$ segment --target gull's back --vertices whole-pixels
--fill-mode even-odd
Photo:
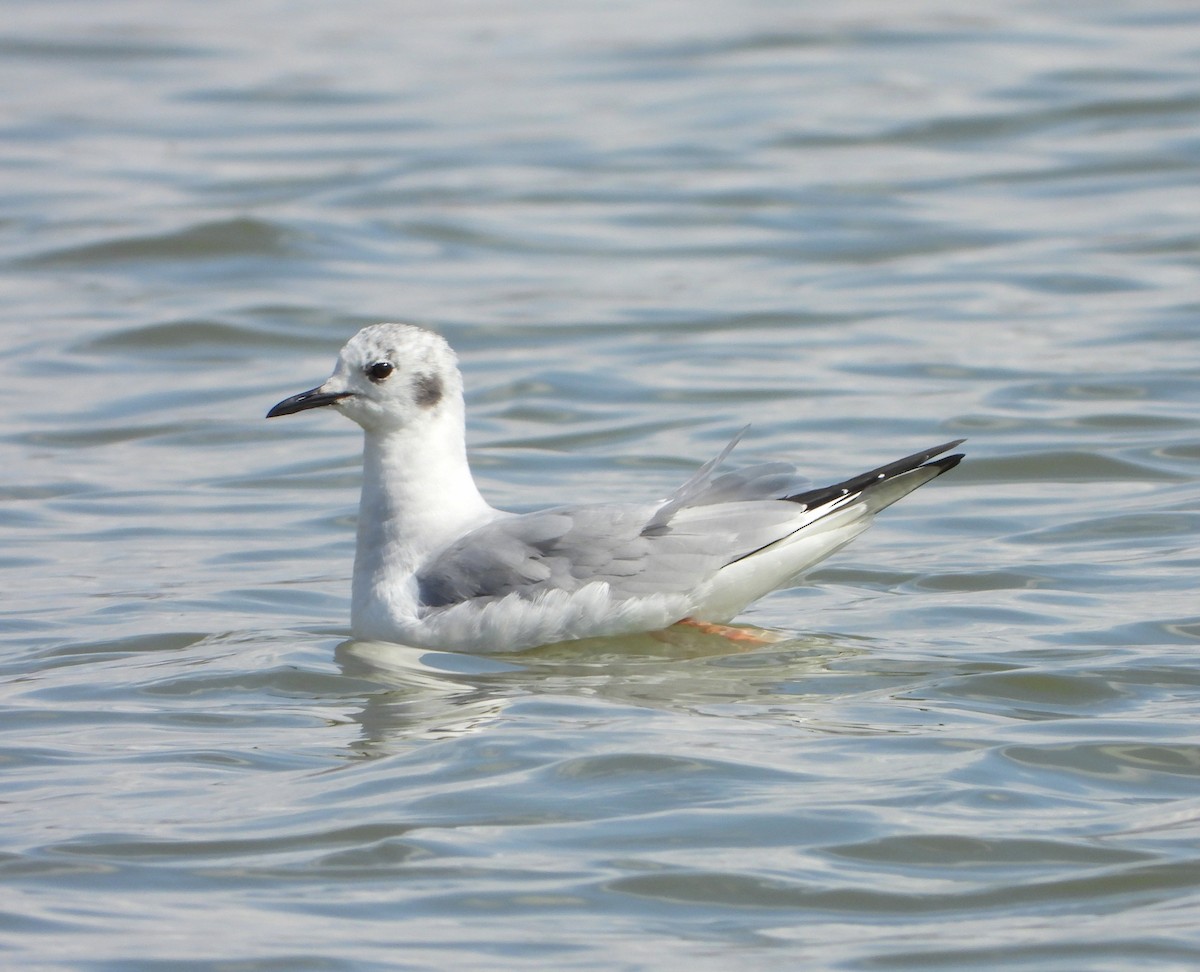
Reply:
[[[797,479],[791,467],[776,462],[714,477],[715,468],[736,441],[661,504],[611,504],[562,507],[521,515],[501,515],[442,549],[416,574],[420,599],[427,616],[471,602],[536,601],[553,592],[568,596],[602,584],[614,603],[667,597],[683,612],[677,619],[720,622],[731,619],[751,602],[786,584],[865,530],[874,514],[958,463],[960,455],[929,461],[959,443],[953,441],[831,486],[789,494]]]

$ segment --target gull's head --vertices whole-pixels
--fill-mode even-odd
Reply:
[[[368,431],[387,431],[406,427],[424,418],[438,414],[453,403],[461,401],[462,387],[455,354],[445,340],[435,333],[413,325],[386,323],[364,327],[341,350],[333,375],[321,385],[280,402],[267,413],[268,418],[330,405]]]

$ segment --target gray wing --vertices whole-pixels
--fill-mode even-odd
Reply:
[[[793,467],[780,463],[759,465],[713,478],[714,471],[740,438],[741,432],[726,449],[661,504],[614,504],[557,508],[524,515],[505,515],[471,532],[441,551],[417,576],[421,604],[433,609],[477,598],[497,598],[512,594],[531,599],[549,590],[575,591],[593,582],[608,582],[614,599],[693,591],[727,565],[751,556],[839,510],[857,504],[864,519],[959,463],[959,454],[933,459],[961,442],[957,440],[898,460],[831,486],[799,492]]]
[[[553,588],[571,592],[593,582],[608,582],[617,598],[691,589],[729,560],[727,553],[735,538],[729,532],[676,534],[669,530],[647,535],[643,530],[655,511],[655,506],[598,505],[562,508],[505,517],[472,531],[442,551],[417,576],[421,602],[428,607],[440,607],[476,598],[498,598],[514,592],[528,599]]]
[[[444,549],[417,576],[421,604],[433,609],[476,598],[496,598],[515,593],[530,599],[549,589],[573,591],[593,582],[607,582],[618,599],[652,594],[690,591],[727,564],[787,534],[798,512],[792,503],[774,502],[799,483],[792,467],[781,463],[764,464],[714,478],[713,473],[741,437],[741,431],[726,448],[662,503],[653,504],[612,504],[556,508],[528,514],[505,516],[472,531]]]

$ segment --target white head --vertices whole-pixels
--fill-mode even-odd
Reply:
[[[384,323],[363,328],[341,350],[334,373],[322,385],[284,400],[268,411],[268,418],[323,406],[332,406],[369,432],[384,432],[403,428],[453,409],[461,414],[462,382],[454,352],[441,336],[417,326],[397,323]]]

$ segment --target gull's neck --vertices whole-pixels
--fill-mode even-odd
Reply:
[[[352,597],[352,624],[358,636],[376,636],[399,616],[415,614],[418,601],[414,574],[431,553],[495,514],[477,490],[467,461],[462,410],[448,401],[407,428],[366,432]]]

